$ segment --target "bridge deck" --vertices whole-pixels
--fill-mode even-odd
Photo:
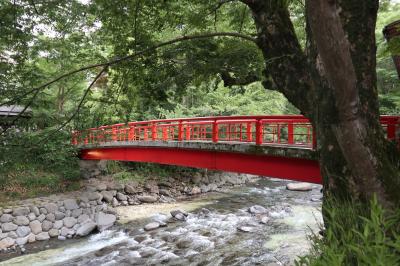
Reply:
[[[262,175],[266,176],[310,182],[321,183],[320,171],[315,150],[317,143],[314,129],[308,120],[302,116],[250,116],[214,117],[156,120],[113,125],[73,132],[72,137],[72,143],[81,149],[81,159],[92,160],[113,160],[147,162],[213,169]],[[381,123],[388,139],[399,143],[400,116],[382,116]]]

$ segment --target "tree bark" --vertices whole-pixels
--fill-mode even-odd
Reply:
[[[397,208],[400,204],[399,154],[392,144],[385,140],[379,120],[379,110],[376,84],[375,25],[378,8],[378,0],[359,1],[355,0],[310,0],[306,2],[307,28],[309,44],[307,51],[302,51],[296,37],[287,7],[276,3],[280,1],[242,0],[251,8],[258,33],[258,46],[262,50],[266,63],[266,71],[272,78],[280,91],[304,114],[310,118],[317,132],[319,160],[324,181],[324,196],[344,200],[352,199],[367,203],[376,194],[380,203],[390,210]]]

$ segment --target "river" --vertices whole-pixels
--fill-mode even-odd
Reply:
[[[134,206],[119,207],[120,223],[109,230],[85,238],[63,241],[49,241],[41,246],[27,247],[30,253],[0,262],[0,266],[25,265],[34,266],[57,265],[83,265],[87,266],[110,265],[246,265],[292,265],[297,256],[306,254],[310,246],[307,236],[313,231],[318,232],[321,221],[321,186],[313,184],[313,190],[306,192],[287,191],[285,186],[287,181],[261,179],[256,183],[230,189],[225,192],[209,193],[183,201],[169,204],[150,204]],[[169,212],[175,209],[180,209],[190,212],[185,221],[169,222],[170,218]],[[167,226],[150,231],[144,231],[143,226],[152,221],[166,222]],[[249,212],[249,207],[257,205],[262,206],[267,210],[267,214],[257,214]],[[256,212],[262,208],[255,207]]]

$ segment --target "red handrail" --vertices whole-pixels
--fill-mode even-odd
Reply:
[[[72,134],[72,144],[76,145],[99,144],[110,142],[116,142],[127,141],[131,142],[140,141],[205,141],[217,143],[220,142],[231,142],[254,143],[257,145],[282,145],[315,149],[317,141],[315,132],[309,120],[303,116],[299,115],[260,115],[256,116],[235,116],[203,117],[168,119],[144,121],[138,121],[111,125],[107,125],[80,131],[74,131]],[[388,139],[396,142],[400,148],[400,116],[381,116],[380,121]]]

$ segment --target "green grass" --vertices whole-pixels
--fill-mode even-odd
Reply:
[[[5,204],[8,202],[16,200],[48,195],[56,193],[66,192],[76,190],[80,188],[79,170],[71,169],[65,169],[62,171],[53,171],[45,170],[38,166],[26,164],[17,166],[14,170],[1,173],[0,178],[0,203]]]
[[[393,265],[400,265],[400,210],[395,213],[390,215],[386,214],[382,207],[378,204],[376,199],[373,199],[368,207],[360,204],[352,202],[338,204],[334,202],[327,205],[325,218],[325,222],[328,225],[323,238],[318,235],[312,235],[313,248],[309,255],[301,258],[296,262],[296,265],[330,266],[349,265],[392,266]]]

